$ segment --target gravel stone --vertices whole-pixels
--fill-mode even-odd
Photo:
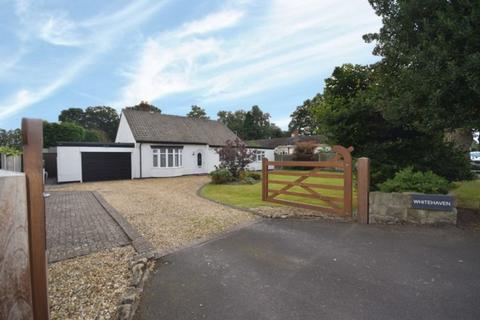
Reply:
[[[131,280],[131,272],[129,268],[129,262],[135,253],[131,246],[126,246],[102,251],[85,256],[50,264],[48,269],[50,314],[50,319],[113,319],[118,305]]]
[[[69,184],[53,186],[52,190],[74,191],[81,190],[97,191],[148,240],[160,251],[170,251],[203,238],[215,235],[238,224],[243,224],[256,219],[255,215],[248,212],[227,207],[199,197],[196,193],[199,188],[210,180],[208,176],[187,176],[183,177],[146,179]]]

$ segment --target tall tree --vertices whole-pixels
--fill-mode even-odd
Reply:
[[[220,111],[217,113],[218,119],[221,122],[241,138],[244,139],[245,135],[244,125],[246,112],[243,110],[238,110],[234,112],[228,111]]]
[[[21,129],[16,129],[8,130],[0,129],[0,146],[4,146],[13,148],[17,149],[21,149],[22,147],[22,134]]]
[[[217,113],[218,120],[223,123],[234,132],[242,139],[246,140],[270,138],[276,137],[280,137],[284,134],[281,129],[273,123],[270,122],[270,114],[262,111],[259,106],[255,105],[248,111],[240,110],[233,112],[221,111]]]
[[[447,130],[466,129],[471,143],[471,129],[480,127],[480,0],[448,1],[428,0],[408,1],[386,0],[369,0],[376,13],[382,18],[383,26],[379,32],[365,35],[364,39],[368,42],[375,42],[374,54],[383,57],[378,66],[381,98],[378,102],[386,118],[399,124],[406,123],[420,131],[433,133]]]
[[[119,122],[119,116],[117,112],[114,108],[106,106],[97,106],[93,107],[89,107],[85,109],[84,122],[84,127],[87,129],[95,129],[104,131],[107,134],[111,141],[115,141],[116,133],[118,128]]]
[[[161,113],[161,109],[151,104],[146,101],[142,101],[139,104],[129,107],[126,108],[128,109],[143,111],[151,111]]]
[[[202,108],[196,105],[192,105],[191,108],[191,110],[188,114],[187,112],[187,117],[191,118],[204,119],[209,119],[209,118],[206,113],[205,109]]]
[[[297,107],[295,111],[291,115],[291,120],[288,126],[290,132],[297,130],[299,134],[306,135],[310,135],[314,134],[317,130],[317,125],[312,116],[312,110],[313,106],[319,103],[322,98],[322,94],[317,94],[312,100],[308,99],[302,103],[304,104]]]
[[[323,97],[314,107],[314,117],[320,128],[320,132],[326,136],[331,144],[338,144],[346,146],[354,146],[354,156],[366,156],[372,160],[372,181],[373,185],[392,177],[398,170],[410,166],[423,171],[430,170],[450,180],[464,179],[470,176],[468,163],[464,157],[449,145],[444,143],[442,133],[427,133],[407,124],[399,124],[384,117],[382,112],[377,107],[378,103],[381,98],[378,93],[378,74],[374,68],[365,66],[347,64],[340,67],[336,67],[331,76],[325,82]]]
[[[79,125],[84,126],[85,118],[85,114],[82,108],[70,108],[68,109],[62,110],[58,118],[59,121],[63,122],[67,122],[74,123]]]
[[[60,142],[78,142],[84,140],[85,132],[84,128],[76,124],[67,122],[55,123],[51,123],[44,121],[43,126],[44,143],[44,147],[48,147],[55,146]]]

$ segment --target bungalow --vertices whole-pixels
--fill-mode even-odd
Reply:
[[[154,112],[123,109],[115,142],[110,144],[74,143],[65,143],[57,146],[57,182],[84,181],[161,177],[172,177],[197,174],[206,174],[214,170],[220,163],[218,149],[224,146],[227,140],[234,140],[238,137],[229,129],[218,121],[191,118],[173,115],[167,115]],[[255,158],[248,169],[255,170],[261,169],[261,158],[266,157],[273,161],[273,150],[254,148]]]
[[[313,142],[317,145],[317,149],[329,146],[324,142],[326,141],[325,137],[320,135],[316,135],[308,136],[300,135],[295,131],[290,137],[286,137],[254,140],[246,141],[247,146],[252,148],[256,148],[273,150],[274,154],[281,155],[290,155],[294,153],[295,145],[299,142]]]

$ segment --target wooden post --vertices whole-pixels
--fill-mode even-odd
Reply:
[[[0,274],[0,319],[10,320],[11,319],[23,319],[28,320],[33,319],[31,282],[30,271],[27,206],[25,176],[21,173],[5,171],[0,171]]]
[[[357,164],[357,202],[358,200],[357,218],[358,222],[362,224],[368,224],[369,216],[369,196],[370,174],[370,162],[369,158],[362,157],[358,159]]]
[[[268,196],[268,160],[267,158],[263,158],[262,161],[262,201],[266,201]]]
[[[24,119],[22,121],[23,145],[23,165],[26,178],[27,188],[27,202],[29,229],[29,244],[31,275],[33,312],[35,320],[47,320],[49,316],[47,277],[46,242],[46,227],[45,206],[43,194],[44,189],[43,182],[43,164],[42,159],[43,137],[43,125],[41,120],[37,119]]]

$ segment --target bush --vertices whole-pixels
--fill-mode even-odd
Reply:
[[[387,192],[417,192],[431,194],[446,194],[451,187],[451,185],[448,180],[437,175],[431,171],[424,172],[414,171],[412,167],[408,167],[399,171],[398,171],[392,179],[389,179],[378,185],[380,191]]]
[[[315,154],[315,150],[317,146],[315,142],[311,141],[308,141],[304,142],[300,142],[296,143],[293,156],[293,160],[296,161],[314,161],[318,160],[318,156]]]
[[[228,169],[224,168],[218,168],[210,173],[210,174],[212,181],[210,181],[214,184],[223,184],[235,181],[235,179]]]
[[[17,156],[22,154],[22,151],[18,149],[7,146],[0,146],[0,154],[4,154],[7,156]]]
[[[230,140],[226,140],[226,145],[217,151],[219,155],[221,164],[220,165],[221,168],[226,168],[230,172],[233,177],[238,178],[241,172],[245,170],[246,166],[252,161],[252,154],[246,147],[246,146],[240,139],[236,138],[234,141]]]
[[[242,181],[248,178],[255,180],[253,181],[257,181],[261,180],[261,174],[256,172],[246,170],[241,172],[240,173],[239,177],[241,181]]]

